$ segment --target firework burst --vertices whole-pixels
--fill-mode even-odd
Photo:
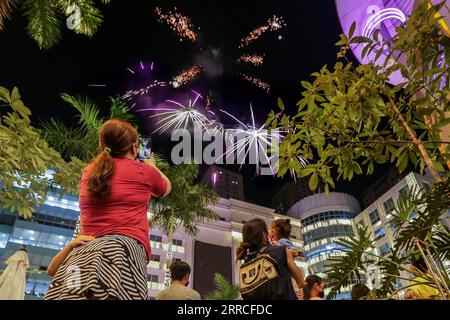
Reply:
[[[170,28],[180,36],[180,42],[183,38],[187,38],[193,42],[197,41],[197,34],[193,30],[194,27],[189,17],[185,16],[178,12],[176,8],[174,8],[174,12],[170,11],[166,14],[162,11],[160,7],[155,7],[155,11],[158,16],[158,20],[161,22],[164,22],[168,24]]]
[[[218,158],[224,157],[222,156],[228,157],[236,152],[238,160],[247,158],[247,156],[251,155],[250,164],[253,161],[256,166],[256,172],[259,173],[260,168],[260,164],[268,164],[273,174],[277,171],[272,167],[273,158],[278,156],[278,146],[282,132],[278,129],[271,130],[270,132],[262,126],[258,127],[255,122],[253,110],[252,106],[250,105],[251,118],[252,122],[249,126],[230,113],[219,108],[220,111],[233,119],[243,127],[239,129],[235,129],[236,134],[242,136],[235,142],[233,137],[230,135],[232,144],[230,148]],[[267,155],[269,150],[271,151],[271,156]]]
[[[264,61],[264,57],[262,55],[252,54],[242,54],[237,60],[238,63],[242,63],[243,62],[251,64],[255,66],[262,66]]]
[[[270,90],[270,85],[267,83],[258,78],[245,74],[241,73],[238,73],[242,78],[251,83],[255,86],[264,90],[268,93]]]
[[[266,24],[259,27],[251,31],[247,36],[242,39],[240,43],[239,48],[242,48],[249,45],[251,43],[261,37],[264,33],[268,32],[272,32],[280,29],[286,26],[285,22],[284,22],[283,18],[274,15],[273,17],[268,20]]]
[[[157,128],[154,132],[160,134],[170,129],[172,131],[182,128],[186,129],[190,126],[203,130],[210,129],[211,121],[200,110],[196,105],[197,101],[203,97],[198,93],[192,90],[195,96],[194,99],[189,99],[188,104],[186,105],[180,102],[173,100],[166,100],[166,105],[161,107],[153,108],[148,108],[139,110],[136,112],[155,112],[157,113],[148,117],[151,118],[160,117],[162,118],[156,122]]]
[[[196,65],[188,69],[184,70],[172,79],[171,84],[174,88],[179,88],[179,87],[184,85],[196,78],[203,70],[202,66]]]
[[[158,21],[167,23],[171,29],[181,37],[180,39],[187,38],[193,42],[198,44],[197,35],[193,30],[194,28],[190,18],[179,13],[176,8],[166,14],[162,12],[161,8],[157,7],[155,10],[158,16]],[[282,17],[278,17],[274,15],[263,25],[253,30],[239,42],[238,48],[243,48],[259,38],[266,32],[272,32],[281,29],[286,25]],[[183,71],[174,77],[170,83],[175,88],[182,87],[197,77],[203,72],[208,72],[209,69],[206,62],[199,65],[193,66]],[[233,59],[236,65],[240,63],[245,63],[250,64],[256,67],[262,66],[264,62],[264,56],[257,54],[249,54],[241,53],[238,57]],[[269,92],[270,88],[270,85],[260,79],[244,74],[240,74],[246,81],[255,86]],[[223,62],[215,62],[221,65]]]
[[[155,80],[152,83],[142,88],[135,90],[129,90],[124,94],[120,97],[123,99],[129,101],[136,97],[141,96],[147,95],[152,88],[158,87],[162,87],[166,85],[166,83],[161,81]]]

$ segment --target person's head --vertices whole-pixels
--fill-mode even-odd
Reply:
[[[363,297],[365,297],[369,295],[371,290],[365,285],[361,283],[357,283],[359,284],[355,284],[352,288],[351,295],[351,299],[354,300],[358,300]]]
[[[320,277],[316,275],[310,275],[305,279],[304,298],[305,300],[309,300],[309,299],[318,297],[323,298],[324,298],[325,283],[323,279]]]
[[[425,261],[422,255],[418,255],[418,256],[413,255],[411,258],[411,265],[417,270],[423,273],[427,273],[429,271]]]
[[[189,284],[189,279],[191,271],[189,264],[183,261],[174,261],[170,266],[170,270],[172,283],[177,282],[183,284],[184,286],[188,286]]]
[[[264,246],[269,244],[268,235],[268,231],[266,223],[263,219],[255,218],[244,223],[242,231],[243,242],[240,247],[236,250],[237,259],[242,259],[245,255],[248,249],[257,250]]]
[[[277,219],[272,222],[271,228],[269,231],[269,233],[271,237],[271,239],[277,241],[283,238],[288,239],[290,238],[291,230],[290,219]]]
[[[99,154],[91,161],[92,170],[87,183],[87,188],[91,195],[95,197],[101,197],[106,195],[110,192],[111,186],[111,179],[115,169],[113,158],[114,157],[120,158],[127,157],[135,158],[137,154],[137,149],[136,145],[138,138],[137,130],[129,123],[123,120],[117,119],[112,119],[105,122],[99,129]]]
[[[18,249],[26,252],[27,252],[26,246],[25,245],[21,245],[20,249]]]

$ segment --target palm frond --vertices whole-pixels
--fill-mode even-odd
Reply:
[[[388,254],[389,259],[380,259],[378,263],[382,275],[381,280],[381,285],[376,291],[376,296],[383,297],[395,291],[398,280],[400,276],[400,270],[398,266],[404,264],[408,257],[408,256],[401,253],[399,248],[395,247],[394,249],[391,249],[389,255]]]
[[[395,235],[405,224],[409,223],[411,214],[416,208],[416,203],[420,197],[420,191],[418,187],[414,185],[414,187],[407,192],[407,193],[400,196],[397,201],[397,205],[392,213],[393,218],[389,222],[390,226],[395,228]]]
[[[214,280],[214,289],[212,292],[205,296],[205,300],[237,300],[239,296],[239,287],[229,282],[225,277],[218,273],[215,273]]]
[[[325,265],[327,278],[327,285],[331,287],[331,289],[326,299],[331,299],[341,292],[341,288],[342,288],[361,280],[361,272],[366,272],[366,252],[373,247],[373,242],[370,238],[370,232],[368,232],[368,227],[363,228],[358,228],[358,236],[353,236],[348,239],[341,239],[335,243],[344,247],[340,249],[345,255],[330,258],[331,264]]]
[[[89,135],[95,139],[97,139],[99,129],[103,121],[103,120],[100,116],[100,111],[97,105],[91,100],[87,97],[83,98],[79,96],[75,97],[65,93],[61,93],[61,97],[64,101],[68,103],[78,111],[79,124],[83,130],[85,130]]]
[[[160,169],[163,173],[167,174],[167,172],[170,168],[170,164],[169,163],[166,159],[163,154],[159,153],[154,153],[154,155],[157,165],[158,169]]]
[[[186,232],[192,235],[196,235],[198,231],[196,223],[207,220],[217,220],[221,217],[207,207],[216,203],[218,199],[216,193],[203,185],[199,184],[195,184],[199,170],[197,165],[190,164],[184,165],[169,166],[165,172],[171,181],[172,186],[172,190],[170,194],[164,198],[152,201],[152,205],[160,209],[154,210],[154,217],[152,222],[162,227],[167,232],[169,228],[171,220],[171,216],[168,212],[172,209],[174,210],[174,220],[175,228],[181,228]]]
[[[152,219],[149,222],[152,227],[157,227],[159,228],[167,234],[169,233],[170,227],[172,222],[171,221],[171,209],[169,208],[165,208],[160,206],[158,207],[154,206],[153,215]]]
[[[83,130],[79,128],[71,127],[66,126],[63,122],[57,119],[51,118],[40,122],[40,125],[45,139],[49,144],[52,147],[62,154],[65,159],[69,159],[73,157],[76,157],[86,161],[90,160],[95,154],[96,146],[96,141],[94,140],[90,141]]]
[[[98,28],[103,22],[103,17],[100,10],[95,6],[95,0],[57,0],[56,2],[66,16],[73,14],[69,9],[71,5],[75,5],[79,11],[79,21],[75,21],[75,27],[74,31],[77,33],[86,35],[90,37],[94,35]]]
[[[0,0],[0,31],[2,31],[4,26],[4,23],[6,19],[10,19],[12,11],[16,8],[18,1],[19,0]]]
[[[441,225],[433,232],[432,237],[433,249],[435,249],[430,252],[434,253],[435,257],[439,257],[441,260],[446,261],[450,261],[450,231],[448,227],[443,225]]]
[[[23,4],[24,14],[28,21],[27,29],[29,34],[38,44],[41,49],[48,49],[58,42],[61,36],[60,24],[58,11],[53,1],[45,0],[25,0]]]
[[[408,251],[414,248],[413,239],[415,237],[423,241],[431,237],[434,227],[439,224],[440,217],[450,208],[450,200],[448,195],[450,194],[450,178],[448,177],[441,182],[435,183],[431,189],[426,192],[418,199],[414,201],[417,213],[416,217],[400,230],[395,240],[395,246],[401,249],[403,248]]]
[[[130,109],[120,97],[110,97],[110,113],[109,118],[112,119],[121,119],[127,121],[132,121],[135,119],[134,115],[130,113]]]

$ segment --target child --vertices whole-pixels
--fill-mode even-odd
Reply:
[[[81,245],[83,245],[90,241],[96,239],[93,237],[80,235],[82,236],[78,236],[75,240],[73,240],[62,249],[51,261],[48,266],[47,271],[50,277],[53,277],[56,273],[59,267],[70,253],[73,249]]]
[[[273,245],[280,246],[285,246],[292,254],[294,258],[300,255],[299,251],[293,243],[289,239],[291,231],[290,219],[278,219],[273,221],[271,227],[269,231],[269,237],[271,240]],[[299,300],[302,300],[303,296],[302,288],[298,287],[296,282],[294,280],[293,283],[294,289]],[[303,275],[304,275],[304,271],[299,268]]]

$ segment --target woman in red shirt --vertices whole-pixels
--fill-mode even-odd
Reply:
[[[167,177],[156,168],[154,159],[142,163],[136,160],[138,136],[136,129],[126,121],[114,119],[104,123],[99,130],[99,147],[101,151],[84,170],[80,183],[80,235],[94,237],[96,239],[74,249],[56,272],[45,299],[147,299],[147,265],[150,257],[149,228],[147,217],[148,203],[152,196],[163,197],[170,193],[171,185]]]

